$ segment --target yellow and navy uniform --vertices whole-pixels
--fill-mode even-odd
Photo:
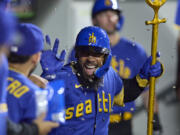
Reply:
[[[56,79],[61,79],[65,80],[65,95],[66,117],[66,121],[65,125],[61,125],[60,127],[53,130],[51,134],[54,135],[65,135],[63,134],[70,135],[107,135],[108,133],[109,116],[111,111],[111,109],[114,100],[114,104],[123,105],[123,87],[121,78],[118,75],[111,67],[105,75],[102,84],[99,86],[97,91],[91,88],[86,88],[82,85],[79,82],[77,74],[72,70],[72,66],[68,65],[67,65],[63,67],[59,73],[56,73]]]
[[[8,91],[7,95],[8,113],[9,117],[13,122],[18,123],[23,121],[24,122],[30,122],[34,119],[36,118],[36,104],[35,91],[41,89],[37,86],[27,78],[27,77],[20,73],[12,69],[10,69],[9,72],[8,80],[8,84],[7,91]]]
[[[122,37],[117,44],[111,47],[112,53],[112,58],[111,65],[113,68],[119,75],[123,80],[123,81],[127,81],[125,80],[133,78],[140,72],[140,70],[147,58],[147,55],[145,51],[141,45],[135,42],[133,42],[123,37]],[[120,107],[115,105],[114,104],[112,113],[110,117],[110,122],[113,123],[117,123],[123,120],[130,120],[132,117],[132,113],[133,113],[135,109],[135,105],[134,101],[132,102],[127,102],[124,107]],[[128,91],[126,87],[125,85],[124,90],[127,91]],[[129,88],[128,89],[133,89],[133,85],[132,88],[131,87]]]

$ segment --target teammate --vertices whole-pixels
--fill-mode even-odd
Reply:
[[[64,79],[66,84],[65,91],[66,113],[66,124],[61,126],[53,131],[52,134],[56,134],[60,135],[63,134],[84,135],[82,134],[91,135],[97,135],[101,134],[106,135],[108,134],[109,114],[110,114],[113,103],[119,105],[123,105],[123,101],[126,102],[134,100],[139,94],[143,91],[144,87],[138,87],[139,84],[135,81],[136,77],[125,81],[126,88],[131,86],[135,89],[130,89],[130,88],[125,91],[123,89],[122,81],[118,74],[110,66],[111,56],[111,52],[109,39],[107,33],[102,29],[98,27],[93,26],[89,26],[82,29],[79,33],[76,39],[75,48],[75,55],[77,59],[77,62],[72,62],[58,70],[56,69],[54,73],[56,76],[50,80],[59,79]],[[152,59],[148,59],[143,66],[142,70],[148,72],[142,72],[140,73],[143,78],[138,78],[142,80],[147,79],[151,76],[158,76],[162,73],[162,69],[160,64],[156,64],[156,66],[150,66],[151,60]],[[41,65],[45,65],[49,60],[57,58],[50,55],[53,57],[42,57]],[[44,74],[48,66],[47,64],[46,67],[42,67]]]
[[[17,24],[17,20],[12,14],[12,13],[7,12],[8,8],[8,4],[11,0],[0,0],[0,48],[0,76],[1,74],[0,81],[0,135],[10,135],[44,135],[48,133],[51,129],[58,126],[58,124],[56,123],[51,122],[47,121],[44,121],[45,115],[46,114],[42,114],[31,123],[27,123],[23,122],[17,124],[8,119],[7,114],[6,95],[7,90],[6,89],[7,85],[8,67],[6,57],[9,53],[11,43],[13,43],[12,39],[14,39]]]
[[[98,26],[102,28],[107,32],[110,39],[111,48],[112,52],[112,60],[111,64],[113,68],[119,75],[123,80],[134,78],[138,73],[143,71],[140,70],[144,63],[147,59],[147,55],[143,47],[139,44],[135,42],[133,42],[126,38],[119,35],[119,31],[123,28],[124,18],[122,11],[119,6],[117,1],[115,0],[96,0],[93,6],[92,13],[92,17],[93,25]],[[116,135],[132,135],[132,122],[131,118],[133,113],[135,109],[135,103],[133,102],[128,102],[130,103],[126,103],[124,107],[119,107],[115,105],[113,108],[112,116],[111,114],[110,119],[109,134]],[[161,126],[159,122],[158,112],[157,108],[157,104],[156,104],[154,116],[155,120],[154,127],[154,131],[161,130]],[[148,100],[147,96],[145,97],[144,95],[148,95],[146,93],[142,96]],[[149,104],[145,104],[146,106]],[[125,89],[126,91],[126,86]]]
[[[0,7],[0,53],[0,99],[0,135],[6,135],[6,131],[7,133],[7,135],[44,135],[48,133],[50,129],[57,126],[58,125],[54,125],[54,123],[44,121],[44,113],[30,124],[24,123],[16,124],[11,121],[8,119],[7,118],[7,114],[6,95],[7,80],[8,74],[8,66],[6,58],[6,56],[8,53],[10,48],[10,44],[14,36],[14,34],[16,30],[16,26],[17,22],[15,17],[10,13],[4,10],[4,8]],[[49,130],[44,130],[44,129],[48,129]]]
[[[176,79],[177,77],[176,82],[176,92],[177,98],[180,102],[180,33],[178,34],[177,45],[177,49],[178,47],[177,52],[177,58],[178,56],[177,60],[178,58],[177,65],[177,75]],[[180,0],[178,0],[177,3],[177,9],[176,13],[175,24],[177,29],[180,30]]]
[[[21,34],[21,43],[15,44],[13,46],[8,57],[9,65],[8,85],[7,90],[8,92],[7,97],[8,111],[9,117],[12,121],[16,123],[20,123],[23,122],[22,126],[26,128],[28,132],[26,132],[21,129],[22,127],[18,130],[19,129],[15,129],[20,133],[29,134],[29,133],[34,134],[46,134],[53,128],[58,126],[59,124],[58,123],[48,122],[44,122],[44,118],[45,118],[44,114],[42,115],[34,121],[33,121],[36,117],[37,105],[36,107],[35,91],[39,90],[40,88],[33,83],[27,78],[31,73],[36,66],[38,62],[40,59],[41,52],[40,52],[43,48],[43,36],[41,30],[36,26],[32,24],[25,24],[23,23],[18,25],[19,34]],[[24,122],[30,123],[34,123],[36,124],[31,124],[31,128],[27,128],[28,125]],[[32,131],[30,130],[35,129]]]

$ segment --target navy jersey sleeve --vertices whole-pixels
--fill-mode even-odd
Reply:
[[[136,77],[135,77],[131,79],[123,79],[124,89],[125,89],[124,92],[124,102],[129,102],[133,101],[143,92],[145,88],[144,87],[140,87],[137,82]]]

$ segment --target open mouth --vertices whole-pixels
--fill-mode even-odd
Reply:
[[[83,69],[87,76],[91,76],[94,75],[95,70],[96,72],[97,67],[98,66],[85,64],[83,67]]]

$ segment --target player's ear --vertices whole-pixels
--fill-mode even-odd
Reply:
[[[41,56],[41,52],[39,52],[37,53],[33,55],[32,55],[31,59],[33,63],[37,64],[40,60]]]
[[[92,18],[92,22],[94,26],[97,26],[97,20],[94,16],[94,18]]]

